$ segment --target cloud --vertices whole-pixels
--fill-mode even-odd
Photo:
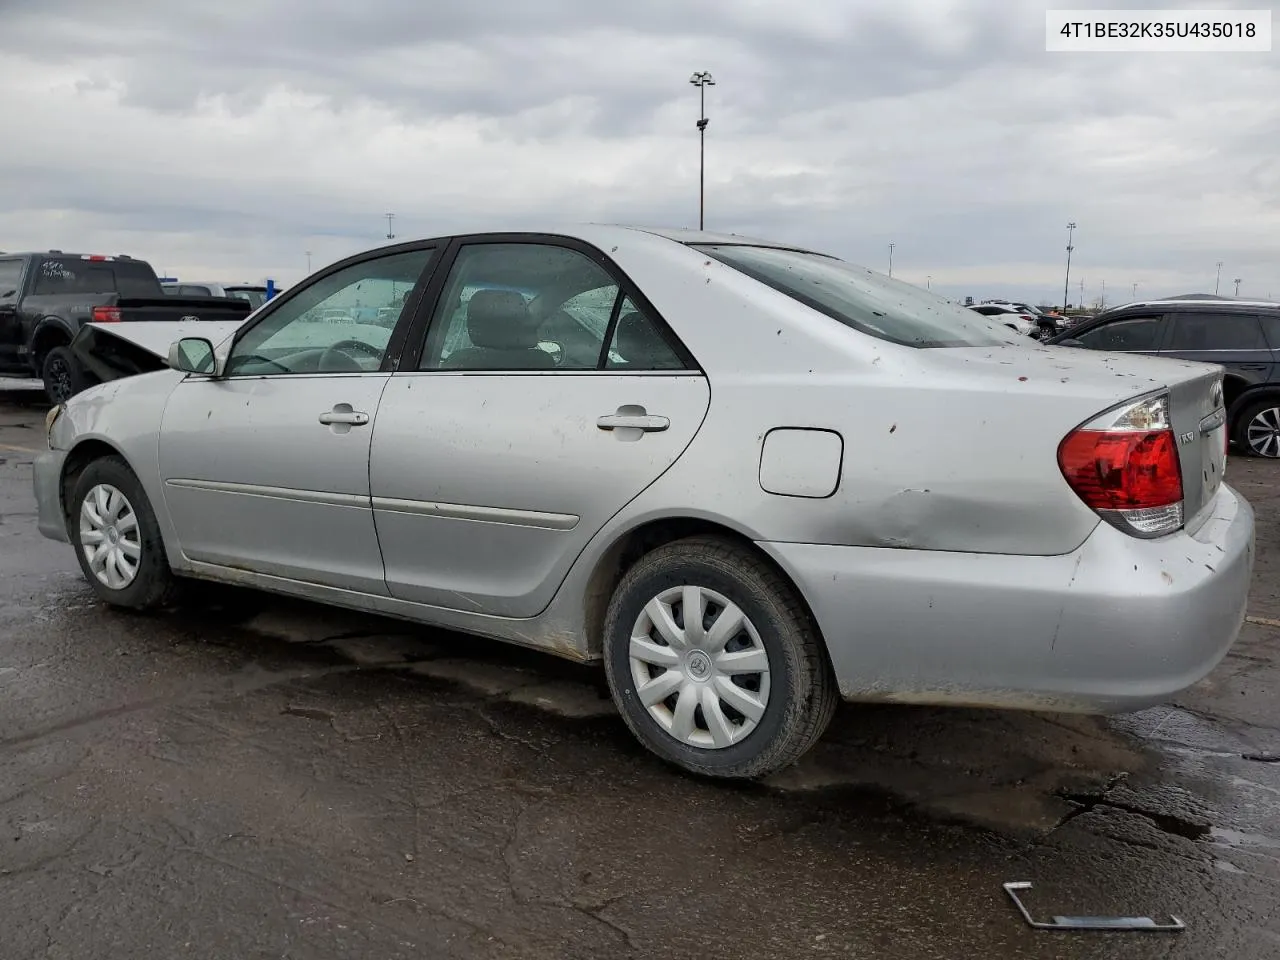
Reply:
[[[646,2],[622,8],[589,0],[479,0],[446,6],[401,0],[229,0],[199,7],[148,0],[10,0],[3,15],[7,54],[0,62],[0,121],[11,134],[0,157],[0,232],[5,248],[50,246],[132,253],[178,273],[297,281],[312,250],[314,267],[383,240],[386,212],[395,211],[397,235],[435,235],[471,226],[589,219],[693,226],[697,215],[697,91],[686,82],[693,69],[711,69],[718,83],[708,90],[707,206],[709,227],[802,242],[883,270],[895,242],[895,274],[952,294],[1060,300],[1068,219],[1079,224],[1072,270],[1093,300],[1102,288],[1157,294],[1211,288],[1216,261],[1251,294],[1280,293],[1280,116],[1275,59],[1264,54],[1047,54],[1043,4],[952,0]]]

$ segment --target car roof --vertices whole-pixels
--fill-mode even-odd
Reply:
[[[1126,303],[1106,310],[1098,314],[1098,317],[1111,316],[1124,311],[1158,308],[1175,308],[1179,310],[1214,313],[1241,311],[1255,311],[1259,309],[1280,310],[1280,302],[1261,300],[1214,299],[1211,300],[1201,299],[1170,298]]]

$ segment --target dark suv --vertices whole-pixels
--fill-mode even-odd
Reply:
[[[1242,450],[1267,458],[1280,458],[1280,304],[1265,301],[1189,300],[1146,301],[1111,309],[1043,342],[1113,352],[1132,352],[1217,364],[1224,368],[1224,385],[1231,440]]]

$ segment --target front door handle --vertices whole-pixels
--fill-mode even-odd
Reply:
[[[600,429],[610,431],[617,429],[636,429],[646,432],[655,432],[664,431],[669,428],[670,422],[668,418],[660,416],[643,414],[616,414],[599,417],[596,424]]]
[[[356,411],[348,404],[336,404],[332,410],[319,415],[319,423],[324,425],[345,426],[360,426],[369,424],[370,418],[367,413]]]

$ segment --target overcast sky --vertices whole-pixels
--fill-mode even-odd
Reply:
[[[1097,299],[1105,280],[1108,301],[1153,295],[1213,290],[1216,260],[1224,260],[1222,293],[1241,276],[1241,295],[1280,295],[1280,54],[1046,54],[1044,9],[1107,5],[1013,0],[670,0],[225,0],[201,4],[148,0],[0,0],[0,247],[129,253],[186,278],[296,282],[312,267],[385,241],[385,212],[395,211],[397,238],[445,234],[465,227],[587,220],[697,226],[698,97],[690,72],[708,69],[707,228],[793,240],[884,271],[894,241],[894,275],[954,296],[1004,296],[1061,302],[1068,220],[1077,221],[1071,299]],[[1127,1],[1126,7],[1266,5]]]

